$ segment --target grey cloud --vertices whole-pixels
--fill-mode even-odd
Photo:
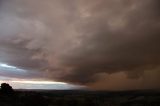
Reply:
[[[159,33],[160,35],[159,27],[160,27],[159,13],[156,7],[158,5],[153,1],[149,0],[145,2],[143,1],[132,1],[131,6],[128,7],[123,4],[118,8],[114,8],[114,4],[117,5],[116,3],[113,3],[113,7],[111,4],[111,10],[113,13],[109,14],[112,16],[107,16],[107,6],[106,1],[102,2],[98,8],[99,10],[92,13],[96,15],[87,19],[87,24],[83,25],[82,26],[81,30],[84,35],[83,39],[80,46],[72,51],[69,55],[65,56],[63,61],[66,66],[72,67],[71,74],[66,76],[67,79],[72,82],[72,81],[84,83],[88,82],[93,81],[94,75],[105,72],[108,73],[112,73],[122,71],[132,71],[131,75],[129,74],[130,78],[134,78],[139,76],[144,71],[150,69],[150,70],[159,66],[160,62],[160,58],[159,56],[160,52],[159,47],[160,43],[159,42],[160,38]],[[113,23],[111,22],[113,18]]]
[[[160,66],[160,52],[159,47],[160,33],[159,29],[160,27],[159,0],[124,0],[120,1],[116,0],[80,0],[74,1],[70,0],[66,2],[65,0],[47,0],[43,1],[35,0],[30,1],[26,0],[5,1],[5,7],[2,6],[0,12],[1,20],[2,24],[0,26],[0,38],[9,40],[7,47],[1,46],[10,50],[1,50],[2,58],[5,61],[17,66],[32,70],[40,70],[40,72],[44,72],[47,78],[51,78],[55,80],[64,81],[74,83],[86,84],[92,82],[96,82],[98,74],[105,73],[111,74],[122,71],[127,73],[129,78],[136,78],[142,75],[144,70],[152,70]]]

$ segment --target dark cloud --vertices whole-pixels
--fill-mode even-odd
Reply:
[[[142,1],[141,2],[137,1],[132,2],[129,7],[122,3],[119,9],[118,7],[114,8],[115,3],[113,3],[112,12],[110,17],[108,20],[107,11],[107,6],[106,1],[100,3],[103,5],[97,7],[100,11],[93,11],[94,16],[85,21],[89,22],[82,26],[81,30],[85,36],[82,41],[80,46],[72,51],[72,53],[66,56],[64,61],[63,61],[66,66],[72,67],[71,74],[66,76],[67,79],[72,82],[72,81],[84,83],[87,83],[94,80],[92,79],[94,75],[105,72],[108,73],[112,73],[122,71],[134,71],[131,76],[130,74],[128,75],[132,78],[138,77],[139,75],[141,76],[142,71],[158,67],[160,63],[160,58],[159,56],[160,52],[159,47],[160,33],[159,28],[160,26],[159,13],[157,9],[158,7],[156,1],[147,0],[146,2]],[[113,23],[109,23],[113,18]],[[104,13],[96,15],[103,11]],[[123,21],[121,22],[116,22],[117,21]]]
[[[12,1],[6,1],[3,7],[0,11],[1,22],[0,29],[0,36],[3,40],[0,50],[1,61],[29,70],[38,70],[43,73],[46,78],[50,78],[54,80],[63,81],[72,83],[85,84],[97,82],[99,78],[99,74],[105,73],[106,74],[113,74],[119,72],[123,72],[127,74],[129,78],[138,78],[143,76],[146,70],[150,70],[152,71],[160,66],[160,50],[159,48],[160,44],[159,39],[160,41],[160,20],[159,7],[160,3],[159,0],[124,0],[120,1],[116,0],[80,0],[74,1],[70,0],[66,2],[65,0],[53,1],[49,0],[41,1],[36,0],[28,1],[14,0]]]

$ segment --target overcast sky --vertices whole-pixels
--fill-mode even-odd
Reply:
[[[155,89],[160,88],[159,82],[160,70],[160,0],[0,0],[0,74],[2,81],[5,76],[6,78],[22,80],[37,79],[55,81],[86,86],[92,89],[105,90],[144,89]]]

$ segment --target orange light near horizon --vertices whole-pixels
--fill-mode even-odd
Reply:
[[[61,82],[47,81],[33,81],[29,80],[26,80],[22,81],[9,81],[13,83],[17,83],[30,84],[66,84],[68,83]]]
[[[75,85],[63,82],[50,81],[44,80],[40,79],[42,80],[35,80],[37,79],[33,80],[35,79],[30,80],[26,79],[12,79],[8,80],[0,80],[0,83],[7,83],[11,85],[14,89],[54,89],[61,90],[70,89],[74,89],[85,88],[85,86]]]

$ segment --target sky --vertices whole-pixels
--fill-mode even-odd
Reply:
[[[9,82],[14,88],[37,89],[66,89],[81,88],[85,87],[90,89],[99,90],[118,90],[141,89],[159,89],[160,73],[160,0],[0,0],[0,78],[0,82]]]

